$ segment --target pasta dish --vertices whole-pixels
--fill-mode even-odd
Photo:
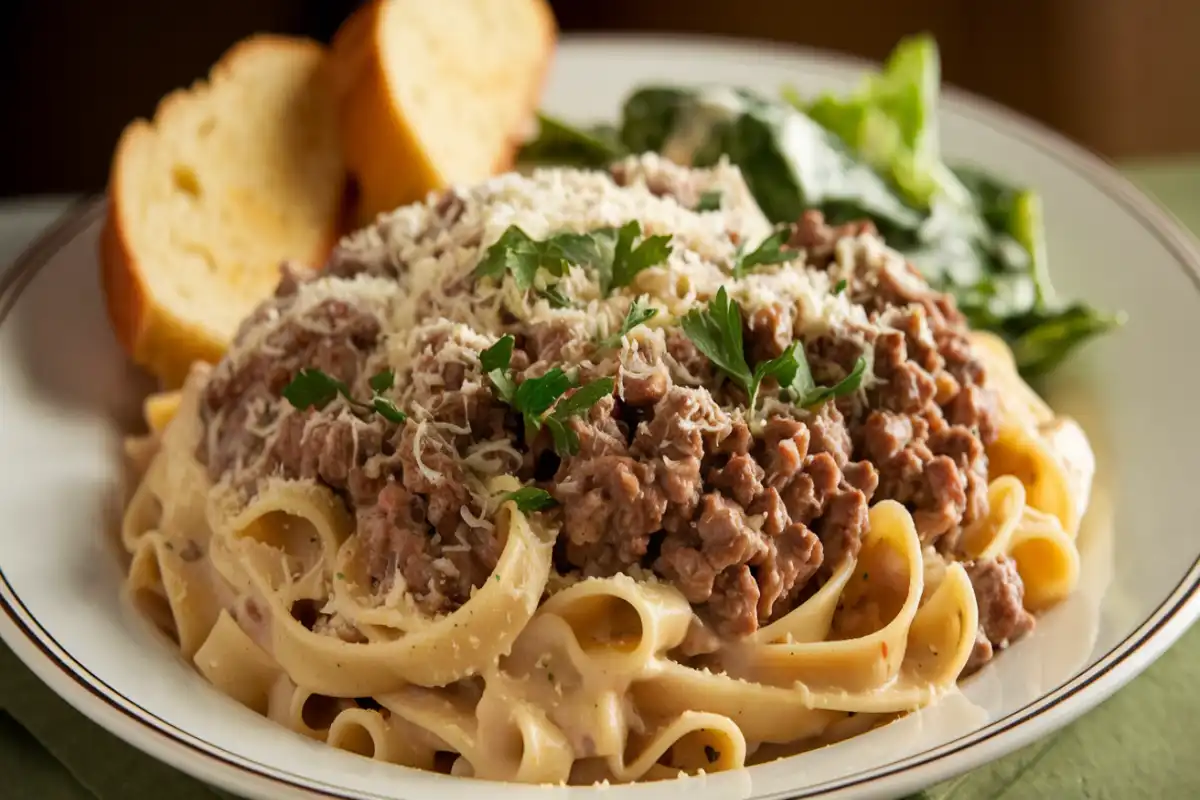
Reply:
[[[1079,426],[1053,413],[1019,377],[1010,348],[995,334],[972,331],[953,297],[929,284],[868,220],[834,223],[815,210],[773,226],[735,164],[683,167],[650,152],[602,169],[548,167],[452,189],[392,212],[342,241],[320,273],[287,264],[276,294],[243,323],[233,347],[215,368],[197,363],[180,393],[152,395],[145,408],[152,433],[129,447],[144,470],[123,522],[131,592],[155,612],[197,670],[221,692],[301,734],[388,762],[475,778],[538,783],[628,782],[728,770],[839,740],[934,702],[1035,626],[1036,614],[1070,595],[1080,569],[1074,538],[1088,499],[1093,457]]]

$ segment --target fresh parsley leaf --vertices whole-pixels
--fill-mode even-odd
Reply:
[[[512,224],[488,250],[474,271],[475,277],[491,277],[499,282],[506,272],[511,273],[519,289],[525,291],[532,287],[537,271],[544,268],[553,275],[562,276],[571,261],[568,257],[566,248],[571,246],[577,235],[565,234],[542,241],[533,239],[518,226]]]
[[[399,424],[407,420],[407,415],[390,400],[379,394],[394,385],[394,371],[384,370],[367,380],[374,393],[369,404],[353,399],[346,384],[315,368],[302,368],[282,392],[284,398],[298,409],[314,408],[321,410],[341,394],[356,410],[377,413],[389,421]]]
[[[584,414],[603,398],[612,394],[615,384],[614,378],[608,377],[603,377],[585,384],[558,402],[553,411],[552,416],[561,420]]]
[[[556,451],[561,455],[576,454],[579,449],[579,441],[576,432],[566,424],[571,417],[585,414],[599,401],[613,392],[615,381],[609,376],[585,384],[556,404],[551,414],[545,418],[544,423],[551,433]]]
[[[642,233],[640,223],[635,220],[627,223],[619,229],[613,255],[610,285],[604,289],[607,295],[611,289],[630,285],[639,272],[666,261],[672,252],[671,243],[671,235],[660,235],[645,237],[635,248],[632,243]]]
[[[623,337],[635,328],[656,316],[658,310],[649,306],[647,295],[642,295],[635,299],[627,313],[618,331],[614,334],[603,339],[598,343],[600,347],[615,347],[619,345]]]
[[[393,387],[395,377],[394,372],[390,369],[386,369],[372,376],[369,380],[369,384],[371,388],[375,393],[379,394],[387,391]]]
[[[377,395],[372,399],[372,408],[381,416],[388,420],[397,424],[403,423],[407,420],[407,416],[404,412],[397,408],[391,400]]]
[[[841,294],[847,289],[848,285],[848,281],[845,279],[841,279],[835,286],[833,293],[835,296]]]
[[[571,378],[560,368],[554,367],[540,377],[526,379],[518,386],[511,404],[514,408],[525,416],[527,421],[532,422],[534,429],[540,426],[542,416],[555,402],[561,396],[573,386]]]
[[[693,309],[680,321],[684,332],[695,345],[715,366],[740,385],[749,393],[753,377],[745,358],[743,348],[741,314],[737,303],[730,300],[723,285],[704,309]]]
[[[580,446],[578,436],[564,421],[550,415],[544,421],[545,427],[550,431],[555,451],[561,455],[576,454]]]
[[[349,390],[345,383],[330,376],[316,368],[302,368],[284,389],[282,395],[294,407],[301,410],[309,408],[323,409],[340,394],[349,399]]]
[[[762,241],[755,250],[748,253],[739,253],[735,260],[733,274],[735,278],[742,278],[755,267],[787,262],[795,259],[798,254],[793,250],[780,249],[786,244],[790,234],[787,228],[781,228]]]
[[[537,290],[537,294],[548,302],[554,308],[562,309],[571,307],[573,302],[556,286],[549,286],[545,288]]]
[[[526,486],[514,491],[506,493],[503,497],[503,501],[511,501],[515,503],[519,511],[526,513],[543,510],[554,506],[558,503],[548,491],[532,486]]]
[[[719,210],[722,206],[722,192],[718,190],[713,190],[702,193],[694,210],[697,212],[703,212]]]
[[[802,342],[794,342],[779,356],[756,365],[753,373],[749,395],[749,408],[754,409],[758,392],[764,379],[768,377],[774,378],[781,388],[791,388],[799,382],[802,386],[805,381],[811,389],[812,381]]]
[[[491,346],[480,352],[480,358],[481,368],[491,381],[502,399],[511,405],[516,391],[516,386],[509,372],[509,367],[515,339],[510,335],[505,335]]]
[[[866,368],[866,360],[861,356],[848,376],[831,387],[816,387],[804,393],[799,394],[798,404],[806,408],[810,408],[836,398],[852,394],[860,388]]]
[[[482,370],[487,373],[499,370],[504,371],[509,368],[515,341],[512,335],[504,335],[491,346],[480,352],[480,362]]]

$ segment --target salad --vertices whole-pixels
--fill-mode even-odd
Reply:
[[[653,151],[686,166],[711,166],[723,158],[738,166],[764,214],[775,224],[793,223],[806,209],[819,209],[831,223],[870,218],[890,245],[904,253],[934,286],[953,295],[973,327],[998,333],[1008,342],[1026,379],[1045,375],[1085,342],[1123,324],[1124,314],[1099,310],[1083,302],[1064,302],[1057,297],[1049,277],[1041,200],[1031,188],[1013,186],[975,166],[943,162],[936,129],[940,71],[937,44],[926,35],[902,40],[879,73],[870,75],[855,93],[806,98],[788,86],[775,98],[737,87],[644,86],[627,97],[618,123],[582,126],[539,113],[540,133],[521,148],[521,163],[603,167],[628,154]],[[719,206],[720,198],[703,197],[699,205]]]

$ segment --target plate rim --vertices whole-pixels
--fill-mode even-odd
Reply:
[[[1065,725],[1112,695],[1162,654],[1200,617],[1200,552],[1189,569],[1153,613],[1094,663],[1055,689],[976,730],[923,752],[800,790],[766,795],[762,799],[836,797],[857,789],[874,794],[922,787],[938,772],[937,780],[952,777],[1014,750]],[[331,785],[243,757],[177,727],[112,688],[81,663],[42,626],[14,590],[0,564],[0,636],[26,666],[75,709],[126,742],[200,780],[238,791],[287,791],[289,796],[327,798],[331,800],[388,800],[385,796]],[[1155,203],[1101,157],[1038,122],[993,101],[949,85],[942,92],[955,113],[989,125],[1059,160],[1081,179],[1113,200],[1171,252],[1177,265],[1200,292],[1200,244],[1169,212]],[[821,50],[751,39],[664,33],[588,33],[563,36],[560,47],[587,49],[646,47],[712,50],[810,60],[811,66],[835,72],[872,67],[871,61]],[[104,218],[108,203],[103,198],[86,197],[70,205],[0,276],[0,326],[30,283],[61,250]]]

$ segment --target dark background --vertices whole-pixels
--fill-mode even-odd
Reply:
[[[790,0],[559,0],[552,3],[564,32],[584,30],[639,30],[705,33],[793,42],[880,59],[903,34],[927,30],[940,41],[945,79],[1028,113],[1105,155],[1124,158],[1200,151],[1200,0],[837,0],[831,3]],[[359,5],[351,0],[211,0],[183,3],[161,0],[0,0],[0,196],[100,190],[105,182],[110,154],[122,127],[133,117],[151,115],[160,96],[197,78],[236,40],[257,30],[293,33],[328,41],[342,19]]]

